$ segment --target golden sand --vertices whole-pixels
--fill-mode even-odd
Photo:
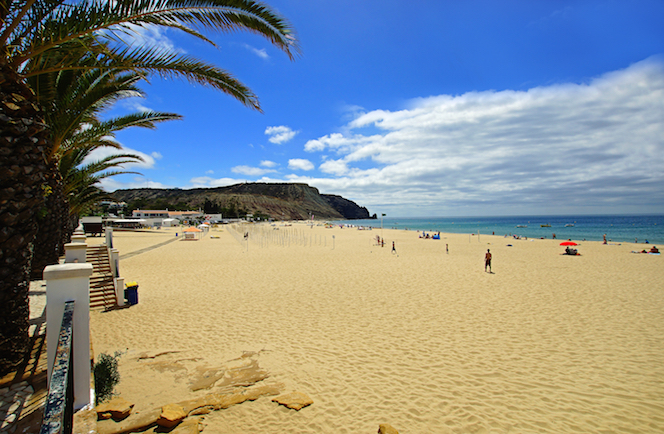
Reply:
[[[422,240],[412,231],[384,230],[385,248],[374,245],[380,230],[334,229],[295,223],[292,227],[248,225],[238,231],[250,231],[248,242],[227,227],[212,230],[199,241],[169,241],[182,227],[146,233],[115,232],[113,245],[120,250],[120,275],[139,284],[139,304],[123,310],[90,314],[95,353],[123,351],[120,363],[121,381],[116,391],[142,411],[197,396],[189,388],[204,372],[247,354],[270,374],[266,382],[281,383],[285,392],[304,392],[315,403],[299,411],[283,408],[267,397],[206,415],[207,433],[374,433],[380,423],[389,423],[402,433],[472,433],[664,432],[664,257],[629,253],[638,247],[584,242],[578,247],[581,256],[564,256],[557,240],[515,240],[498,236],[442,234],[442,240]],[[484,254],[489,247],[493,255],[493,274],[484,272]],[[168,351],[174,352],[152,359],[138,359]],[[390,252],[393,240],[398,254]]]

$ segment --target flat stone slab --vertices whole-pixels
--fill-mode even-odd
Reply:
[[[101,404],[95,407],[95,411],[100,419],[106,419],[105,414],[110,414],[110,417],[117,420],[122,420],[130,415],[134,404],[120,397],[115,397],[106,402]]]
[[[183,409],[186,415],[197,409],[205,408],[205,410],[220,410],[247,401],[252,401],[266,395],[277,395],[284,387],[280,384],[255,386],[225,394],[209,394],[199,398],[178,402],[177,405]],[[136,412],[122,422],[115,422],[111,420],[102,420],[97,422],[97,430],[98,434],[115,434],[144,431],[149,427],[157,422],[162,415],[162,408],[158,408],[140,413]],[[188,429],[183,426],[182,429]],[[179,425],[176,429],[180,429]]]
[[[157,424],[163,427],[169,428],[173,427],[179,423],[186,418],[188,414],[183,407],[177,404],[169,404],[162,407],[162,411],[160,416],[158,420],[157,419]]]
[[[299,410],[314,403],[313,400],[307,395],[301,392],[292,392],[290,393],[281,395],[276,397],[272,399],[272,401],[285,406],[291,409]]]

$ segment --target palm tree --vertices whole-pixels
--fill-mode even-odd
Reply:
[[[179,30],[211,43],[201,32],[246,30],[263,36],[292,58],[297,51],[296,40],[288,23],[264,5],[251,0],[149,0],[77,1],[69,4],[62,0],[0,0],[0,120],[3,132],[0,143],[0,375],[6,373],[21,361],[28,348],[28,276],[32,255],[32,245],[37,228],[36,217],[50,191],[46,176],[53,173],[47,155],[52,148],[42,111],[25,79],[47,73],[77,69],[125,70],[170,77],[179,76],[193,82],[211,86],[234,97],[247,106],[260,110],[256,96],[245,86],[225,71],[191,57],[150,45],[131,46],[131,36],[144,26],[156,26]]]
[[[117,72],[110,70],[91,69],[50,72],[31,77],[27,83],[35,90],[39,105],[44,108],[45,123],[49,126],[50,148],[47,153],[49,167],[63,166],[63,159],[71,153],[85,157],[91,150],[106,146],[120,149],[120,145],[112,139],[116,131],[134,126],[156,129],[156,123],[168,120],[181,119],[179,115],[170,113],[146,112],[129,115],[103,122],[97,120],[100,114],[120,99],[132,97],[144,97],[143,93],[135,84],[145,76],[132,72]],[[32,278],[39,279],[45,266],[56,263],[64,250],[64,244],[69,240],[75,224],[67,202],[72,200],[80,202],[75,189],[67,186],[67,178],[63,185],[57,173],[47,178],[51,193],[46,197],[44,206],[37,215],[38,227],[32,263]],[[75,169],[71,164],[73,160],[71,156],[65,162],[65,167],[60,167],[60,175]],[[74,164],[82,164],[82,159]]]
[[[60,167],[65,187],[64,191],[69,203],[69,211],[71,215],[77,218],[96,203],[105,199],[114,199],[111,195],[97,186],[98,182],[103,179],[121,174],[138,173],[133,171],[125,170],[114,170],[128,163],[134,163],[144,161],[140,156],[131,154],[118,154],[109,156],[86,164],[82,162],[89,153],[89,147],[77,153],[71,161],[62,161]]]

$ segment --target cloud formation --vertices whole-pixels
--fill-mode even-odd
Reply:
[[[122,154],[132,154],[140,156],[145,161],[141,162],[123,164],[122,169],[129,170],[154,169],[157,160],[162,158],[162,156],[159,152],[154,151],[149,154],[123,146],[122,149],[117,149],[109,147],[98,148],[91,152],[84,160],[82,164],[86,164],[103,159],[110,156]]]
[[[483,208],[501,209],[506,213],[538,209],[541,213],[610,208],[617,212],[648,212],[652,205],[664,203],[663,181],[664,143],[664,64],[661,58],[651,58],[623,70],[609,73],[583,84],[561,84],[522,91],[498,91],[472,92],[457,96],[443,95],[413,100],[407,108],[398,111],[376,110],[361,114],[348,124],[347,134],[330,134],[307,142],[303,148],[308,152],[332,153],[336,157],[325,160],[319,169],[331,178],[296,178],[301,182],[308,182],[322,190],[354,198],[363,205],[412,210],[412,215],[477,213]],[[379,132],[370,136],[353,132],[367,128]]]
[[[202,177],[197,177],[190,179],[188,188],[211,188],[227,186],[237,184],[243,181],[237,179],[231,178],[214,178],[206,176]]]
[[[244,165],[239,165],[241,166],[236,166],[230,169],[234,173],[249,176],[261,176],[268,173],[274,172],[274,170],[248,166]]]
[[[287,126],[271,126],[266,128],[265,133],[266,135],[270,136],[268,141],[275,144],[282,144],[287,142],[291,140],[298,132],[293,130]]]
[[[288,168],[291,170],[297,170],[308,171],[313,170],[315,166],[314,165],[313,163],[306,159],[290,159],[288,162]]]
[[[218,187],[250,180],[257,182],[302,182],[318,188],[321,192],[342,195],[375,212],[398,216],[510,215],[599,213],[664,213],[664,175],[661,169],[664,163],[664,58],[654,57],[618,71],[614,71],[580,84],[564,83],[533,88],[526,91],[487,91],[413,99],[401,110],[356,110],[350,121],[335,132],[307,141],[303,149],[311,157],[287,159],[290,174],[282,175],[278,168],[286,164],[264,159],[256,167],[245,165],[232,168],[238,179],[203,176],[191,179],[189,187]],[[287,126],[273,126],[264,130],[272,143],[282,144],[292,139],[296,133]],[[146,158],[145,168],[155,166],[152,155],[141,154]]]
[[[258,49],[248,44],[243,44],[245,48],[254,54],[261,58],[265,60],[269,59],[270,57],[265,49]]]
[[[100,188],[108,192],[112,192],[119,189],[151,188],[158,189],[164,189],[173,188],[173,185],[168,185],[145,178],[143,177],[137,176],[128,181],[120,181],[118,177],[105,178],[100,181]]]
[[[116,28],[113,32],[115,36],[132,46],[149,46],[174,52],[181,53],[187,52],[182,47],[176,47],[172,40],[167,35],[168,29],[154,25],[144,25],[126,24],[121,28]]]

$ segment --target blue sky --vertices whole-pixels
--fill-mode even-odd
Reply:
[[[144,33],[150,43],[169,45],[232,72],[258,95],[264,114],[249,109],[223,93],[182,81],[153,78],[143,86],[147,98],[124,100],[108,113],[112,116],[144,109],[180,113],[185,119],[161,124],[157,130],[132,129],[119,133],[116,139],[127,149],[145,156],[147,163],[127,168],[144,174],[118,176],[105,181],[104,189],[149,187],[158,188],[216,187],[243,182],[305,182],[323,193],[341,195],[374,212],[398,217],[578,214],[664,213],[664,1],[507,1],[273,0],[266,2],[293,23],[303,52],[293,61],[259,36],[243,33],[212,35],[218,49],[173,31]]]

